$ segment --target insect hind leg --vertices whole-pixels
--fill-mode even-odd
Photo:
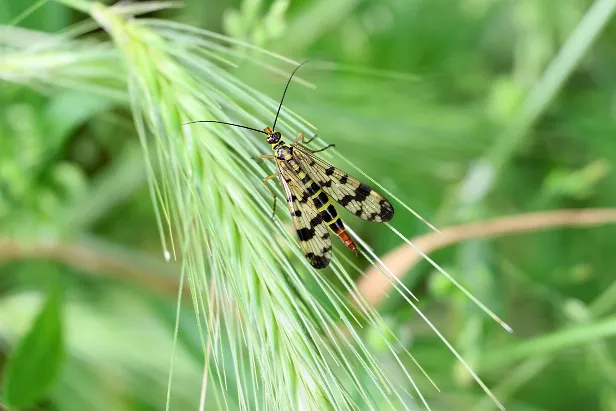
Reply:
[[[314,153],[318,153],[326,150],[330,148],[335,147],[335,144],[330,144],[318,150],[310,150],[310,152],[314,154]]]
[[[312,136],[313,137],[308,140],[306,142],[304,133],[300,132],[295,140],[293,144],[297,144],[301,141],[302,148],[307,151],[314,154],[320,152],[324,151],[329,148],[334,147],[335,147],[335,144],[330,144],[325,147],[318,150],[312,150],[304,146],[314,140],[317,136],[316,134]]]
[[[308,140],[305,140],[305,138],[302,138],[302,143],[304,144],[308,144],[314,140],[319,135],[315,134]]]

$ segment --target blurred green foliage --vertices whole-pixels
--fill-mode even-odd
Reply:
[[[26,407],[35,404],[46,395],[50,385],[54,383],[58,376],[63,357],[63,337],[61,306],[61,300],[58,287],[56,285],[50,292],[48,298],[29,331],[15,348],[14,352],[6,367],[3,389],[3,398],[8,406],[16,408]]]
[[[300,76],[317,85],[317,90],[293,86],[285,103],[318,127],[317,133],[439,227],[498,216],[553,209],[605,207],[616,205],[616,120],[616,24],[608,23],[563,87],[519,138],[508,139],[529,94],[592,3],[586,0],[458,0],[381,0],[242,1],[184,0],[184,7],[156,12],[155,16],[211,29],[299,59],[309,57],[338,63],[337,70],[306,69]],[[174,320],[174,297],[152,293],[138,281],[124,280],[111,263],[96,269],[79,255],[81,249],[112,262],[130,261],[163,278],[174,271],[164,266],[138,144],[129,112],[116,101],[76,91],[49,92],[2,81],[0,89],[0,343],[0,376],[10,383],[8,356],[18,357],[33,331],[19,344],[19,337],[29,329],[48,286],[48,276],[60,273],[65,302],[66,352],[60,377],[36,409],[96,409],[163,410]],[[613,225],[593,228],[559,229],[468,242],[436,252],[433,257],[511,325],[516,333],[508,336],[424,263],[417,265],[404,279],[420,298],[422,308],[512,410],[616,410],[615,288],[616,238]],[[430,393],[430,385],[421,386],[435,409],[491,409],[482,392],[460,371],[452,356],[400,297],[393,293],[381,309],[392,329],[438,384],[442,393]],[[174,405],[179,409],[197,409],[202,366],[201,350],[191,314],[182,314],[180,346],[175,363]],[[52,33],[83,19],[80,13],[50,1],[17,24]],[[284,84],[281,79],[241,65],[236,75],[277,99]],[[399,246],[399,240],[381,227],[352,222],[379,254]],[[10,23],[35,1],[8,0],[0,3],[0,22]],[[426,232],[426,228],[408,213],[397,213],[396,226],[409,236]],[[388,361],[387,352],[367,330],[366,341]],[[410,74],[409,78],[371,74],[358,68]],[[78,246],[54,254],[47,248],[67,241]],[[493,152],[498,158],[498,170],[486,169],[484,162]]]

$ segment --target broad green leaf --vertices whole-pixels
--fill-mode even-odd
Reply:
[[[58,376],[64,357],[63,337],[61,313],[61,300],[59,291],[52,289],[48,298],[29,330],[15,348],[7,364],[2,390],[3,394],[3,402],[12,407],[25,407],[33,405],[47,394]]]

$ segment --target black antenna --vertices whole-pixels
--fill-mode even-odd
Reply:
[[[278,117],[282,106],[285,95],[290,84],[291,80],[298,69],[305,64],[311,60],[307,60],[297,66],[291,74],[285,88],[280,102],[272,128],[272,132],[275,131],[275,128]]]
[[[257,129],[245,126],[232,123],[217,121],[193,121],[191,122],[183,123],[184,125],[196,123],[215,123],[229,125],[238,127],[262,133],[268,135],[267,133],[262,130]]]

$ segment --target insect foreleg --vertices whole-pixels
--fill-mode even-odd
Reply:
[[[261,154],[257,156],[257,161],[265,159],[275,159],[276,157],[275,155],[269,154]]]
[[[278,177],[278,173],[265,177],[263,180],[263,182],[272,195],[274,200],[272,212],[272,220],[273,220],[275,216],[275,212],[276,208],[277,198],[275,193],[272,189],[267,183],[267,181],[276,177]],[[275,156],[271,156],[274,157],[275,159]]]

